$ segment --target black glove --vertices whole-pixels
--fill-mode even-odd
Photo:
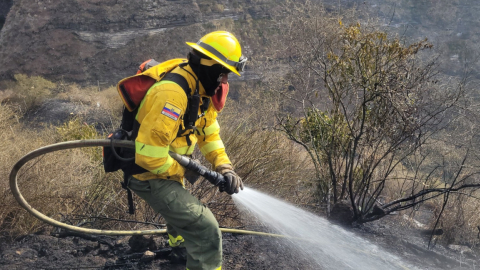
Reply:
[[[217,167],[216,171],[223,175],[225,179],[225,183],[226,184],[219,186],[219,191],[222,192],[224,191],[231,195],[240,191],[240,188],[242,191],[244,187],[242,179],[234,172],[232,165],[228,164],[224,164]]]

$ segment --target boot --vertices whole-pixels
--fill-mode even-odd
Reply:
[[[174,264],[185,264],[187,260],[187,254],[186,249],[183,245],[184,241],[183,237],[179,235],[180,236],[174,237],[173,235],[169,234],[168,235],[169,237],[168,244],[172,249],[172,250],[169,256],[170,262]]]
[[[185,247],[172,247],[172,250],[169,256],[169,259],[171,263],[176,264],[185,264],[187,260],[187,252]]]

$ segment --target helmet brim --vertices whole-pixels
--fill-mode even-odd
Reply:
[[[213,54],[201,47],[197,44],[196,43],[186,42],[186,44],[205,55],[216,61],[220,64],[234,73],[239,76],[241,76],[236,67],[233,66],[226,63],[217,57]]]

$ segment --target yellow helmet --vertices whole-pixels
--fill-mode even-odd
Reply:
[[[247,58],[242,55],[241,51],[241,47],[238,41],[233,34],[225,31],[216,31],[208,34],[203,37],[196,43],[186,42],[189,46],[209,57],[216,61],[231,71],[240,76],[239,72],[243,71],[247,60]]]

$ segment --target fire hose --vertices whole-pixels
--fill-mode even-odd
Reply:
[[[117,236],[140,235],[155,235],[167,233],[166,229],[142,230],[106,230],[92,229],[75,226],[64,223],[51,218],[43,214],[31,206],[23,197],[19,189],[17,179],[17,175],[20,169],[29,161],[45,154],[57,151],[76,148],[93,147],[103,147],[112,145],[112,141],[105,139],[98,139],[96,140],[83,140],[62,142],[46,146],[32,151],[21,158],[14,166],[11,171],[9,178],[10,189],[18,203],[30,213],[38,219],[51,225],[71,231],[87,234]],[[210,182],[216,186],[220,185],[225,181],[222,175],[210,170],[203,166],[187,158],[172,152],[168,152],[172,157],[183,166],[198,173]],[[274,237],[294,239],[298,239],[304,241],[312,241],[309,239],[299,238],[295,237],[269,233],[255,231],[226,228],[220,228],[222,233],[242,234]],[[113,140],[114,147],[135,148],[134,142],[123,140]],[[367,251],[355,249],[358,251],[368,254],[375,255]],[[410,269],[397,263],[402,269]]]
[[[22,195],[18,186],[17,175],[20,169],[29,161],[45,154],[57,151],[76,148],[93,147],[108,147],[113,143],[116,147],[135,148],[135,142],[123,140],[114,140],[98,139],[96,140],[86,140],[70,141],[58,143],[39,148],[23,156],[13,167],[10,174],[9,179],[10,188],[17,202],[31,214],[40,220],[57,227],[72,231],[89,234],[125,236],[128,235],[153,235],[166,233],[166,229],[144,230],[104,230],[84,228],[67,224],[56,220],[45,215],[34,208],[28,203]],[[212,171],[188,158],[169,151],[170,156],[186,168],[194,171],[201,175],[215,186],[222,185],[225,181],[222,174]],[[269,233],[246,230],[223,228],[219,228],[223,233],[246,234],[253,235],[279,237],[287,237],[287,236]]]

